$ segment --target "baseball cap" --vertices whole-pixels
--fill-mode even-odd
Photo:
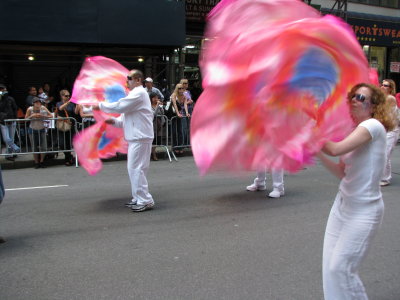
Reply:
[[[42,102],[42,99],[38,97],[33,97],[32,102],[33,103],[38,102],[36,101]]]
[[[150,82],[153,83],[153,79],[149,77],[148,76],[145,80],[146,82]]]

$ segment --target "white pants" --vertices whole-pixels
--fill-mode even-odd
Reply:
[[[271,172],[273,184],[273,188],[277,188],[278,190],[283,191],[284,189],[284,183],[283,178],[284,174],[283,170],[272,170]],[[261,170],[257,171],[257,176],[254,182],[259,185],[266,185],[266,172],[265,170],[259,171]]]
[[[394,129],[396,130],[390,131],[388,132],[386,136],[386,158],[385,167],[382,176],[381,180],[384,181],[390,182],[392,178],[391,165],[391,155],[399,137],[399,128]]]
[[[150,203],[153,203],[153,199],[151,195],[148,190],[148,185],[146,177],[149,168],[152,143],[134,142],[129,142],[128,153],[127,167],[130,179],[133,200],[136,200],[138,205],[142,205]]]
[[[358,274],[358,270],[362,261],[366,256],[372,240],[383,218],[384,205],[382,199],[368,203],[358,203],[343,199],[339,193],[338,193],[330,213],[325,234],[323,250],[323,287],[325,300],[368,299],[365,289]]]

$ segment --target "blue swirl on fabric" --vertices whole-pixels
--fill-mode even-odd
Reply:
[[[288,81],[288,87],[291,89],[301,90],[309,92],[315,97],[319,105],[323,103],[327,97],[331,94],[338,81],[338,70],[335,61],[324,51],[318,48],[313,47],[302,56],[296,66],[294,76]]]
[[[126,96],[125,89],[122,85],[118,84],[113,84],[115,85],[112,85],[105,87],[104,94],[106,102],[107,102],[111,103],[116,102],[120,99],[125,97]]]
[[[100,140],[98,145],[98,149],[101,150],[107,146],[111,141],[111,139],[106,137],[106,135],[104,132]]]

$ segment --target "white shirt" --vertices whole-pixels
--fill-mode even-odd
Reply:
[[[102,111],[109,113],[118,113],[122,115],[118,118],[114,118],[116,127],[123,127],[124,131],[124,136],[126,141],[134,141],[151,142],[154,136],[153,131],[153,114],[148,94],[142,86],[138,86],[131,90],[127,96],[118,100],[119,101],[111,103],[102,102],[98,105]]]
[[[345,164],[345,177],[341,180],[339,188],[340,192],[344,198],[358,202],[369,202],[379,200],[382,196],[379,184],[385,163],[386,135],[386,131],[383,125],[377,120],[372,118],[362,122],[358,125],[367,129],[372,136],[372,140],[351,152],[344,155],[340,158]]]

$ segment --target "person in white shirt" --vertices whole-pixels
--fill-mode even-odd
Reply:
[[[386,137],[387,141],[386,148],[386,156],[385,167],[382,176],[380,184],[382,186],[386,186],[390,184],[392,177],[391,160],[391,156],[395,146],[398,140],[400,130],[399,130],[398,121],[395,128],[387,133]],[[384,79],[381,85],[381,89],[386,97],[386,101],[392,108],[391,112],[396,119],[399,115],[399,109],[397,106],[397,102],[395,97],[396,87],[395,82],[390,79]]]
[[[382,220],[384,209],[383,201],[379,183],[383,171],[385,159],[386,131],[390,131],[394,126],[394,118],[387,118],[390,107],[386,104],[384,94],[376,87],[369,84],[361,83],[353,87],[348,95],[348,102],[351,116],[356,126],[350,134],[340,142],[327,142],[321,151],[331,156],[340,156],[339,162],[332,161],[322,153],[317,154],[321,161],[334,175],[341,179],[338,192],[329,216],[325,233],[323,252],[323,287],[325,300],[368,299],[364,286],[358,274],[359,266],[365,258],[372,241]]]
[[[129,94],[125,97],[120,99],[116,102],[110,103],[103,102],[93,106],[93,110],[101,110],[107,113],[117,113],[122,114],[117,118],[111,118],[105,121],[109,124],[112,124],[117,127],[122,127],[124,131],[124,139],[129,143],[127,167],[131,183],[132,196],[132,200],[126,204],[134,212],[139,212],[151,209],[154,205],[154,201],[149,191],[146,176],[149,167],[153,136],[153,114],[148,94],[142,86],[143,74],[140,70],[131,70],[127,77],[127,84],[130,90]]]

